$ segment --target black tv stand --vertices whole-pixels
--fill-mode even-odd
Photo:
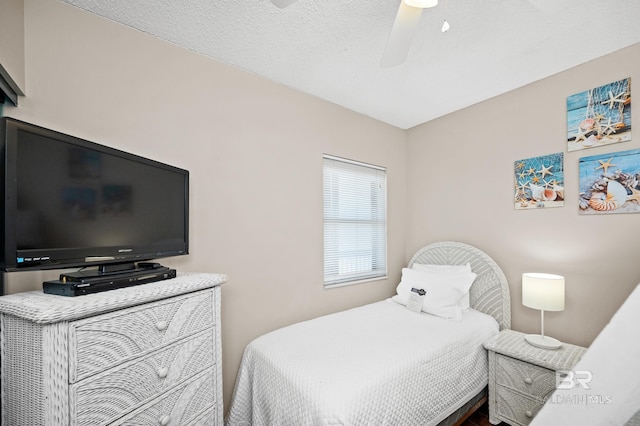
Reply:
[[[115,277],[133,275],[143,272],[148,272],[151,270],[166,270],[167,268],[158,263],[152,262],[141,262],[137,263],[131,262],[123,262],[125,263],[104,264],[86,268],[73,272],[61,273],[59,280],[65,282],[78,282],[83,283],[94,282],[98,282],[111,279]]]
[[[115,273],[119,272],[136,270],[136,266],[135,262],[125,262],[123,263],[107,264],[99,265],[97,270],[101,274]]]
[[[85,269],[74,272],[65,273],[61,274],[59,280],[43,282],[43,289],[45,293],[67,296],[76,296],[142,284],[169,279],[176,277],[176,270],[165,267],[158,263],[152,262],[140,262],[136,264],[132,262],[117,264],[99,265],[95,268]]]

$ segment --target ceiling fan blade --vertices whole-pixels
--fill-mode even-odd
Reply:
[[[393,26],[380,63],[380,67],[392,67],[401,64],[406,58],[413,38],[418,26],[423,9],[410,6],[403,1],[401,1]]]
[[[286,8],[298,0],[271,0],[271,1],[276,7],[281,8]]]
[[[527,0],[530,4],[538,9],[542,12],[546,14],[553,14],[562,12],[562,10],[566,8],[565,2],[554,0]]]

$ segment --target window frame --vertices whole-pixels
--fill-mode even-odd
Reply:
[[[388,260],[387,251],[388,240],[387,235],[388,225],[387,202],[387,169],[384,167],[323,153],[323,282],[326,289],[367,282],[387,279]],[[370,217],[364,218],[349,217],[349,213],[339,212],[338,197],[343,199],[344,210],[364,200],[370,203],[370,207],[364,211]],[[336,236],[327,235],[330,231],[339,236],[340,231],[357,235],[355,239],[349,238],[350,250],[345,249]],[[346,264],[345,268],[366,268],[362,270],[341,273],[339,264],[342,260]],[[341,173],[345,177],[350,174],[357,175],[354,179],[343,181],[343,185],[339,184],[337,175]],[[369,185],[368,193],[357,189],[357,186]],[[380,191],[371,191],[372,185],[380,185]],[[328,183],[328,173],[333,175],[333,181]],[[366,248],[366,239],[370,240],[370,248]],[[342,197],[338,196],[336,191],[342,191]],[[348,190],[356,190],[355,196]],[[328,249],[328,242],[334,245]],[[357,207],[359,214],[363,211]],[[354,240],[356,248],[352,248]],[[349,250],[351,254],[343,254]]]

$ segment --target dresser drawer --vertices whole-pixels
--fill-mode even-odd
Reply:
[[[216,425],[216,411],[215,407],[212,407],[206,411],[192,421],[186,426],[212,426]]]
[[[511,424],[516,425],[528,425],[543,406],[543,402],[533,398],[520,394],[502,386],[497,386],[496,391],[497,400],[496,401],[498,417],[506,420]]]
[[[206,368],[213,366],[215,358],[214,328],[173,344],[161,350],[83,380],[71,386],[71,406],[75,414],[70,417],[77,420],[72,425],[89,425],[106,424],[120,417],[123,412],[131,411],[137,406],[151,400],[172,387],[189,379]]]
[[[496,381],[498,385],[502,385],[517,390],[537,399],[542,400],[548,396],[555,388],[556,384],[555,372],[551,370],[524,362],[513,358],[497,354],[497,371]]]
[[[198,422],[206,412],[213,409],[214,413],[211,417],[215,419],[216,393],[215,373],[214,369],[209,369],[188,382],[174,389],[163,395],[158,400],[154,401],[111,424],[112,426],[125,425],[148,426],[178,426],[196,424],[203,424]],[[212,425],[216,423],[208,423]]]
[[[126,361],[200,331],[213,327],[215,322],[214,311],[214,290],[206,290],[139,306],[70,323],[69,342],[69,382],[73,383]]]

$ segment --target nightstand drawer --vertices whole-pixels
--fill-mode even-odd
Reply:
[[[551,370],[531,364],[509,357],[497,354],[497,373],[496,380],[497,384],[513,389],[517,390],[539,400],[543,400],[546,397],[555,389],[556,381],[555,372]]]
[[[533,418],[543,406],[543,402],[520,394],[502,386],[498,386],[496,390],[497,396],[497,412],[501,419],[507,420],[510,424],[519,425],[527,425],[531,422]]]

